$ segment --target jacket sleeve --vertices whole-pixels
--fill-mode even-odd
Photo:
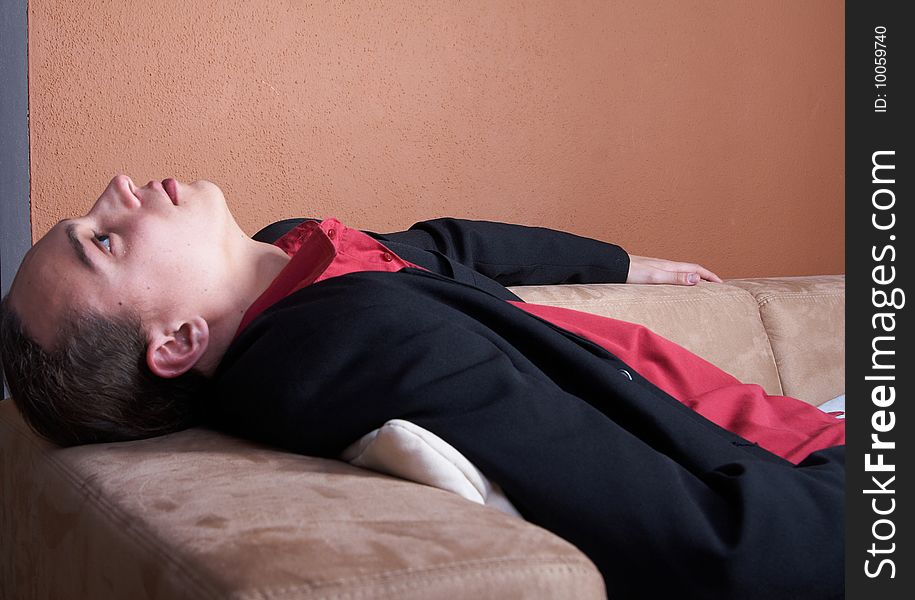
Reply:
[[[616,245],[552,229],[501,223],[450,218],[441,218],[417,223],[406,231],[379,235],[380,239],[408,244],[432,252],[438,252],[506,286],[519,285],[544,285],[568,283],[624,283],[628,277],[629,256],[622,248]]]

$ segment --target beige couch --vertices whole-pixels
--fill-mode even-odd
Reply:
[[[9,400],[0,401],[0,599],[55,598],[320,598],[324,599],[399,598],[602,598],[604,591],[600,574],[578,549],[541,528],[439,489],[388,477],[339,462],[294,455],[255,445],[201,428],[146,441],[56,449],[30,434]],[[736,280],[693,287],[614,285],[581,285],[516,288],[526,301],[563,306],[643,323],[699,354],[743,380],[759,383],[770,393],[783,393],[817,405],[844,392],[844,276]]]

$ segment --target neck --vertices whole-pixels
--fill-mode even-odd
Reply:
[[[219,311],[206,319],[210,328],[208,348],[195,367],[207,376],[212,376],[232,341],[245,313],[250,306],[269,286],[274,279],[289,262],[289,256],[281,249],[271,244],[264,243],[245,237],[236,256],[232,261],[232,278],[227,289],[229,295]]]

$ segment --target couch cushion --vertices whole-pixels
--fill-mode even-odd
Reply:
[[[760,314],[769,336],[785,395],[796,397],[817,405],[844,393],[845,371],[844,323],[845,319],[845,275],[834,275],[735,280],[728,280],[728,284],[745,289],[753,295],[759,307]]]
[[[60,449],[51,447],[29,432],[10,400],[0,401],[0,598],[139,598],[453,598],[495,595],[499,597],[602,598],[605,592],[600,575],[588,559],[570,544],[540,528],[443,491],[379,475],[338,462],[280,452],[200,428],[148,440]]]
[[[703,283],[694,286],[612,284],[590,284],[555,286],[528,286],[511,288],[513,292],[528,302],[569,308],[641,324],[697,354],[744,382],[760,384],[769,394],[781,394],[782,390],[772,351],[754,297],[744,289],[726,284]]]

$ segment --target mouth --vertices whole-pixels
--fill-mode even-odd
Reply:
[[[167,178],[162,181],[162,186],[166,193],[170,199],[173,205],[177,206],[179,203],[177,181],[172,178]]]

